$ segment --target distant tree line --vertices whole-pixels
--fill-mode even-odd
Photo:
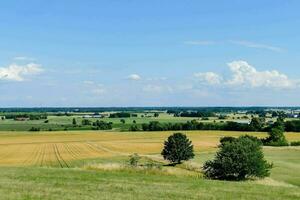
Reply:
[[[131,114],[126,112],[119,112],[115,113],[111,113],[109,117],[110,118],[127,118],[131,117]]]
[[[184,123],[161,123],[157,121],[152,121],[148,123],[143,123],[140,128],[144,131],[157,131],[178,130],[216,130],[237,131],[263,131],[268,128],[264,128],[264,122],[262,119],[258,118],[253,118],[250,124],[234,122],[230,121],[231,122],[217,123],[204,123],[196,121],[197,120],[188,121]],[[136,125],[133,126],[135,126],[134,130],[136,130]]]
[[[252,118],[251,123],[241,123],[232,121],[222,122],[206,123],[195,121],[197,120],[188,121],[184,123],[162,123],[158,121],[152,121],[148,123],[144,123],[139,126],[133,124],[129,129],[129,131],[140,131],[138,130],[147,131],[166,131],[189,130],[214,130],[235,131],[264,132],[270,132],[274,127],[278,126],[276,122],[272,124],[267,125],[264,118]],[[281,118],[281,124],[283,130],[289,132],[300,132],[300,120],[289,121],[283,122]]]
[[[112,128],[112,124],[114,123],[110,122],[106,122],[97,120],[96,122],[93,122],[93,129],[96,130],[111,130]]]
[[[174,116],[181,117],[193,117],[197,118],[210,117],[215,117],[216,115],[215,113],[211,112],[195,111],[197,112],[184,112],[174,113]]]
[[[82,125],[85,126],[92,126],[92,129],[95,130],[111,130],[112,128],[113,123],[111,122],[107,122],[98,120],[94,122],[91,121],[87,119],[83,119],[82,121]]]
[[[293,120],[291,121],[286,121],[284,124],[285,131],[290,132],[300,132],[300,120]]]
[[[36,120],[47,119],[47,115],[46,113],[36,114],[21,114],[13,113],[11,114],[7,114],[3,115],[5,116],[5,119],[13,119],[24,118],[28,118],[30,120]]]

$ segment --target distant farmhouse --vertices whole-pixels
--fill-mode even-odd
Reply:
[[[28,117],[17,117],[13,120],[18,121],[28,121],[31,119]]]
[[[292,113],[287,115],[289,119],[290,118],[298,118],[299,116],[299,114],[294,114]]]
[[[91,115],[87,114],[82,116],[84,118],[102,118],[110,116],[108,114],[100,113],[95,113]]]

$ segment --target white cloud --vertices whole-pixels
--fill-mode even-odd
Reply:
[[[102,94],[106,93],[106,87],[102,84],[96,83],[93,81],[85,80],[87,81],[83,81],[83,83],[87,89],[88,92],[94,95],[104,95]]]
[[[205,83],[212,85],[217,85],[221,83],[222,79],[223,78],[219,75],[213,72],[207,72],[203,73],[195,73],[194,76],[202,82]]]
[[[132,74],[128,76],[127,79],[136,81],[141,80],[141,79],[140,75],[136,74]]]
[[[169,86],[161,85],[156,85],[150,84],[143,87],[143,89],[144,92],[154,93],[158,93],[169,92],[169,93],[173,92],[173,88]]]
[[[28,63],[30,64],[22,65],[12,64],[7,67],[4,67],[0,68],[0,80],[19,81],[24,81],[26,76],[39,74],[40,73],[44,70],[42,68],[40,65],[33,63]]]
[[[167,77],[155,77],[153,78],[148,78],[145,80],[150,81],[166,81],[167,79]]]
[[[283,50],[282,48],[270,45],[262,44],[249,41],[241,40],[231,40],[230,42],[234,44],[240,45],[243,46],[250,48],[256,48],[269,50],[278,52],[282,52]]]
[[[212,45],[216,43],[214,41],[204,40],[198,40],[196,41],[185,41],[184,44],[189,45],[200,45],[198,46],[207,45]]]
[[[193,74],[203,82],[212,85],[218,85],[234,87],[262,88],[262,87],[266,88],[281,89],[286,89],[298,87],[300,86],[300,80],[291,79],[286,75],[275,70],[258,71],[257,69],[249,64],[245,61],[239,60],[241,61],[235,61],[228,63],[229,68],[231,72],[231,76],[229,79],[225,79],[220,75],[213,72],[199,73]]]
[[[84,84],[89,85],[93,85],[95,83],[92,81],[87,80],[83,82]]]
[[[277,52],[281,52],[285,50],[281,48],[276,46],[265,44],[255,42],[244,40],[229,40],[221,41],[203,40],[193,40],[191,41],[185,41],[184,44],[188,45],[203,46],[221,44],[233,44],[242,46],[246,47],[251,48],[263,49],[272,51]]]
[[[92,89],[91,92],[92,93],[96,95],[103,95],[106,91],[106,90],[103,85],[98,85],[98,86]]]
[[[16,56],[18,57],[14,57],[13,59],[19,61],[34,61],[37,59],[33,58],[24,56]]]

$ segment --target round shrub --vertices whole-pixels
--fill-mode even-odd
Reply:
[[[261,178],[264,177],[269,176],[272,165],[267,162],[264,158],[262,150],[262,145],[253,138],[247,136],[243,136],[228,142],[224,142],[219,146],[219,150],[215,156],[214,160],[208,161],[203,165],[204,173],[207,178],[223,180],[244,180],[248,178],[257,177]]]

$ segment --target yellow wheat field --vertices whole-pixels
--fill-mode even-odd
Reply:
[[[41,132],[37,133],[19,132],[0,132],[0,165],[26,166],[30,165],[37,166],[47,166],[70,167],[71,161],[95,158],[107,158],[115,156],[127,156],[133,153],[137,153],[146,155],[160,154],[164,141],[172,132],[116,132],[79,131],[77,132]],[[225,136],[238,136],[246,133],[236,132],[212,131],[191,131],[186,133],[193,142],[196,152],[203,152],[214,151],[218,143],[220,137]],[[287,133],[288,140],[300,140],[300,133]],[[260,137],[264,137],[265,133],[248,133]]]

